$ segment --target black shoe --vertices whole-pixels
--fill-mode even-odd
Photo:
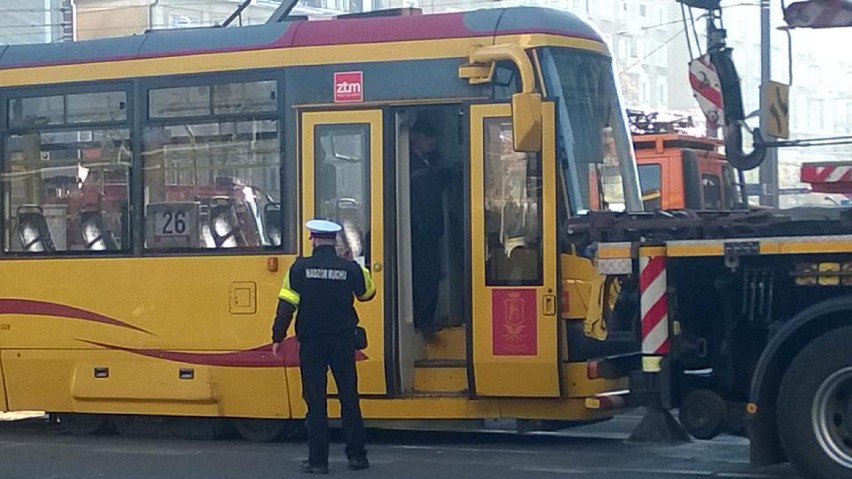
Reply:
[[[312,465],[308,460],[303,461],[300,467],[300,472],[310,474],[329,474],[329,469],[327,465]]]
[[[348,468],[354,471],[368,469],[370,466],[368,459],[365,457],[360,457],[358,458],[350,458],[348,462]]]

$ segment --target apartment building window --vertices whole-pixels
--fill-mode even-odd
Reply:
[[[593,0],[588,3],[589,15],[597,16],[607,20],[613,20],[617,18],[617,5],[612,2],[602,2],[598,0]]]
[[[634,58],[638,58],[640,49],[639,44],[639,40],[632,37],[627,37],[627,52],[630,57]]]
[[[808,68],[808,77],[810,82],[814,84],[820,84],[821,81],[820,76],[820,68],[816,65],[810,65]]]
[[[597,2],[593,1],[588,3],[588,11],[590,15],[594,15],[599,14],[601,9],[600,4],[600,2]]]
[[[639,99],[641,103],[646,104],[650,103],[650,94],[651,88],[649,78],[645,76],[639,77]]]
[[[585,0],[572,0],[568,3],[569,11],[575,13],[587,13],[586,8]]]
[[[846,132],[852,133],[852,101],[848,101],[846,105],[846,120],[842,124],[846,124]]]
[[[652,61],[653,65],[660,67],[667,67],[667,49],[665,44],[661,42],[657,41],[650,41],[649,46],[651,50],[649,52],[652,56]]]
[[[809,122],[808,129],[814,130],[823,128],[823,117],[824,109],[823,100],[817,99],[811,99],[809,104],[808,117]]]
[[[662,107],[667,106],[668,102],[668,87],[666,78],[660,76],[657,80],[657,104]]]
[[[794,130],[802,130],[807,123],[807,117],[808,111],[806,97],[799,95],[791,95],[793,105],[790,112],[791,128]]]
[[[836,122],[837,115],[835,115],[835,109],[834,109],[831,101],[823,101],[823,116],[822,127],[825,131],[832,132],[839,128],[839,123]]]

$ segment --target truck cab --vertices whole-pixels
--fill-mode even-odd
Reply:
[[[645,210],[650,211],[661,209],[726,210],[736,208],[741,201],[735,171],[727,162],[723,154],[719,151],[723,144],[721,140],[678,133],[634,134],[633,141]]]

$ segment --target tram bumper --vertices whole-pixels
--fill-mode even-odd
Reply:
[[[590,359],[586,361],[586,374],[589,380],[599,379],[614,380],[629,378],[631,372],[641,367],[642,354],[633,353]],[[603,392],[585,398],[585,407],[590,410],[605,411],[611,411],[636,406],[636,397],[630,386],[622,389]]]

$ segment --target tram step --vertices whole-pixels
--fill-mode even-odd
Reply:
[[[415,361],[415,366],[419,368],[460,368],[464,369],[467,365],[467,361],[463,359],[424,359]]]
[[[425,393],[461,393],[468,389],[466,363],[462,360],[421,360],[416,362],[415,377],[415,391]]]
[[[469,396],[468,391],[460,391],[456,392],[415,392],[409,395],[414,398],[468,398]]]
[[[439,331],[434,334],[434,338],[426,343],[426,359],[451,359],[464,360],[466,357],[466,328],[462,327],[455,327]]]

